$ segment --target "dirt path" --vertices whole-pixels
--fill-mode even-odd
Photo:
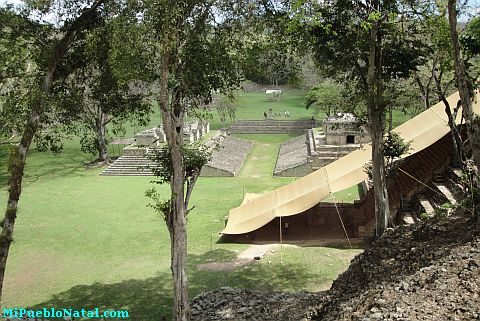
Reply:
[[[264,245],[252,245],[244,251],[238,254],[237,259],[232,261],[222,262],[216,262],[201,264],[197,266],[199,270],[218,271],[232,271],[238,268],[249,264],[255,261],[255,258],[261,258],[279,247],[279,244],[268,244]]]
[[[242,177],[255,178],[268,177],[272,177],[273,168],[275,161],[273,158],[276,156],[274,152],[275,148],[279,148],[274,144],[264,143],[253,140],[254,144],[244,164],[239,176]]]

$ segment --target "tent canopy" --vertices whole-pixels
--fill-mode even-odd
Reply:
[[[229,217],[227,225],[221,233],[225,234],[241,234],[253,231],[267,224],[277,217],[296,215],[313,207],[331,194],[345,189],[362,182],[367,178],[364,167],[371,159],[371,144],[366,144],[361,148],[319,169],[314,172],[278,189],[260,195],[254,194],[247,194],[241,205],[229,211]],[[428,147],[446,135],[450,130],[444,104],[440,102],[394,129],[405,141],[410,142],[411,150],[405,157],[417,153]],[[459,96],[458,92],[446,98],[451,106],[456,106]],[[477,95],[474,104],[474,112],[480,115],[480,106]],[[461,112],[456,119],[458,124],[461,120]]]

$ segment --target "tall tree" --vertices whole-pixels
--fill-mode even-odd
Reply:
[[[458,106],[451,106],[446,98],[449,94],[453,92],[455,81],[453,57],[453,50],[449,35],[449,26],[446,17],[446,9],[440,5],[436,5],[433,11],[426,14],[426,20],[423,27],[420,31],[420,35],[431,49],[428,53],[429,62],[423,69],[425,76],[421,78],[421,72],[415,72],[414,76],[425,102],[425,108],[430,108],[430,93],[435,93],[439,100],[444,103],[452,138],[453,146],[453,156],[452,163],[456,165],[460,165],[462,161],[462,141],[459,130],[455,121],[458,110]],[[422,78],[426,78],[425,83],[422,84]],[[424,70],[428,68],[428,71]]]
[[[307,94],[305,98],[305,105],[307,109],[311,107],[315,108],[317,112],[323,112],[326,116],[330,116],[334,115],[338,111],[342,111],[342,107],[346,102],[343,98],[342,92],[344,89],[342,85],[337,83],[334,81],[327,79],[316,86],[313,87]]]
[[[103,4],[105,0],[96,0],[87,7],[79,8],[74,6],[78,11],[66,20],[60,30],[56,31],[57,36],[52,36],[37,45],[38,54],[36,63],[40,72],[34,78],[32,87],[29,92],[29,98],[27,108],[28,112],[20,142],[12,151],[9,162],[9,191],[5,216],[1,223],[2,229],[0,235],[0,296],[2,291],[5,269],[9,251],[12,240],[18,205],[21,192],[22,182],[27,154],[33,139],[41,127],[44,116],[48,108],[48,103],[56,82],[60,81],[72,70],[64,67],[72,67],[65,63],[64,59],[75,43],[85,36],[85,31],[95,25],[99,17],[99,9]],[[15,24],[16,19],[7,19],[6,23],[14,23],[1,28],[14,28],[19,26]],[[23,21],[28,20],[27,16],[23,16]]]
[[[456,0],[448,0],[448,18],[450,29],[450,36],[454,54],[455,71],[462,108],[462,114],[465,121],[465,124],[473,158],[477,170],[480,169],[480,116],[475,114],[473,110],[472,103],[474,95],[472,82],[468,77],[459,39],[457,21],[457,17],[458,13]]]
[[[238,38],[230,33],[236,24],[230,24],[232,7],[243,11],[243,6],[233,6],[230,1],[207,0],[183,0],[173,2],[165,0],[161,1],[147,1],[143,16],[153,38],[151,43],[158,47],[159,81],[159,90],[157,98],[168,145],[169,164],[171,164],[171,172],[167,181],[170,185],[170,195],[166,206],[161,207],[170,236],[171,246],[171,267],[174,288],[173,299],[173,321],[185,321],[189,319],[188,286],[186,270],[187,244],[186,218],[191,209],[188,208],[191,194],[196,180],[195,175],[190,175],[184,156],[183,135],[183,128],[187,110],[211,101],[213,92],[228,90],[238,85],[240,76],[235,62],[239,56],[235,49]]]
[[[294,8],[298,13],[301,28],[309,31],[318,65],[331,77],[347,79],[355,84],[357,94],[365,101],[367,115],[367,128],[372,140],[372,176],[374,188],[376,220],[376,235],[381,236],[389,224],[390,218],[384,158],[385,113],[387,104],[385,96],[385,86],[390,79],[405,78],[421,61],[419,53],[420,43],[413,35],[416,26],[409,21],[408,28],[404,28],[408,13],[402,10],[407,7],[395,0],[378,0],[360,1],[342,0],[342,1],[319,3],[308,0],[301,9]]]
[[[255,82],[277,86],[286,84],[290,82],[294,82],[300,72],[300,58],[290,46],[287,40],[277,33],[270,30],[256,35],[249,39],[252,43],[249,47],[246,53],[245,63],[243,67],[246,78]]]
[[[76,92],[80,99],[74,101],[72,106],[68,110],[72,112],[75,120],[69,128],[81,137],[82,151],[97,155],[96,163],[100,165],[109,163],[107,134],[110,126],[113,134],[121,134],[124,130],[123,124],[128,120],[133,118],[141,124],[145,125],[149,119],[150,105],[145,99],[149,94],[148,87],[144,86],[142,82],[146,77],[138,78],[136,74],[125,73],[119,78],[114,70],[117,62],[111,63],[112,55],[116,54],[114,30],[118,25],[115,20],[123,20],[123,17],[105,17],[104,23],[88,33],[84,52],[82,57],[77,59],[84,59],[86,66],[72,76],[68,84],[70,88],[69,93]],[[140,58],[137,62],[137,68],[141,68]],[[65,101],[72,101],[69,97]]]

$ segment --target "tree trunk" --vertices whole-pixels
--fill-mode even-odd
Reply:
[[[170,182],[171,188],[171,202],[172,206],[170,216],[167,221],[167,225],[170,233],[171,249],[171,267],[174,291],[173,296],[173,321],[188,321],[189,317],[188,284],[186,271],[187,249],[186,216],[186,210],[184,200],[184,185],[185,175],[182,152],[183,136],[183,114],[175,115],[174,110],[171,105],[176,102],[170,103],[168,83],[170,73],[169,72],[171,61],[171,53],[168,51],[162,55],[162,64],[159,105],[162,116],[162,122],[165,129],[166,138],[170,151],[173,170],[172,177]]]
[[[183,177],[184,173],[179,171],[177,166],[173,166],[174,170],[174,179],[172,182],[172,195],[176,195],[173,208],[173,224],[171,232],[171,268],[173,279],[174,293],[173,320],[178,321],[188,321],[189,317],[188,287],[188,283],[186,271],[187,253],[186,211],[183,200],[184,186]],[[172,162],[175,158],[176,162],[182,163],[180,149],[176,148],[176,152],[172,150]]]
[[[0,236],[0,301],[2,293],[4,277],[9,250],[12,241],[15,222],[17,215],[18,204],[22,187],[22,181],[27,153],[34,136],[38,129],[40,120],[40,116],[43,112],[43,102],[39,100],[33,107],[19,146],[15,148],[10,157],[9,164],[10,179],[9,180],[9,192],[5,216],[2,222],[2,230]]]
[[[369,132],[372,140],[372,177],[374,189],[376,224],[376,237],[381,237],[390,223],[390,216],[384,158],[384,149],[383,136],[385,124],[385,105],[383,97],[382,68],[382,55],[381,51],[382,37],[380,31],[379,21],[375,21],[372,25],[370,32],[369,49],[369,61],[367,79],[367,103],[368,125]],[[375,1],[374,8],[378,8],[378,2]]]
[[[455,71],[457,79],[457,83],[462,106],[462,112],[465,123],[474,162],[477,168],[480,169],[480,117],[474,114],[472,106],[473,92],[469,83],[461,50],[457,30],[457,17],[456,0],[448,0],[448,14],[451,39],[454,52]]]
[[[106,165],[109,164],[110,160],[108,154],[108,150],[106,142],[106,121],[107,115],[103,112],[101,108],[98,108],[98,114],[96,122],[97,149],[98,153],[98,163]]]
[[[9,183],[9,194],[5,216],[2,222],[2,230],[0,234],[0,303],[2,295],[5,270],[10,246],[12,241],[15,221],[17,216],[18,204],[21,193],[22,183],[27,153],[29,148],[36,133],[40,126],[40,121],[41,117],[44,112],[45,97],[49,92],[54,79],[58,63],[63,59],[69,47],[80,31],[88,28],[92,19],[96,19],[96,9],[103,4],[104,0],[98,0],[88,9],[84,9],[82,13],[76,20],[72,22],[68,30],[56,45],[53,46],[47,61],[47,69],[42,83],[40,96],[34,102],[19,145],[11,155],[9,167],[10,176]]]
[[[374,190],[376,222],[376,237],[381,237],[390,223],[390,214],[387,189],[385,168],[384,155],[384,151],[383,132],[381,126],[372,121],[370,133],[372,140],[372,177]],[[378,113],[376,117],[380,116]]]
[[[462,140],[459,133],[455,120],[457,114],[457,110],[454,115],[452,115],[451,108],[450,104],[446,98],[441,84],[441,80],[444,74],[441,71],[438,77],[435,72],[433,74],[437,90],[439,100],[443,102],[445,106],[445,111],[447,115],[453,144],[453,154],[454,156],[452,162],[454,166],[461,166],[462,162]]]

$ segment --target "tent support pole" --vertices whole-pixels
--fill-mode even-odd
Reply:
[[[283,264],[283,245],[282,228],[282,217],[280,216],[279,218],[280,222],[279,227],[280,243],[280,263]]]
[[[333,201],[339,218],[343,229],[346,237],[348,241],[350,248],[351,249],[352,249],[352,245],[349,237],[347,232],[342,218],[338,208],[337,203],[333,194],[332,192],[331,194],[330,194]]]

